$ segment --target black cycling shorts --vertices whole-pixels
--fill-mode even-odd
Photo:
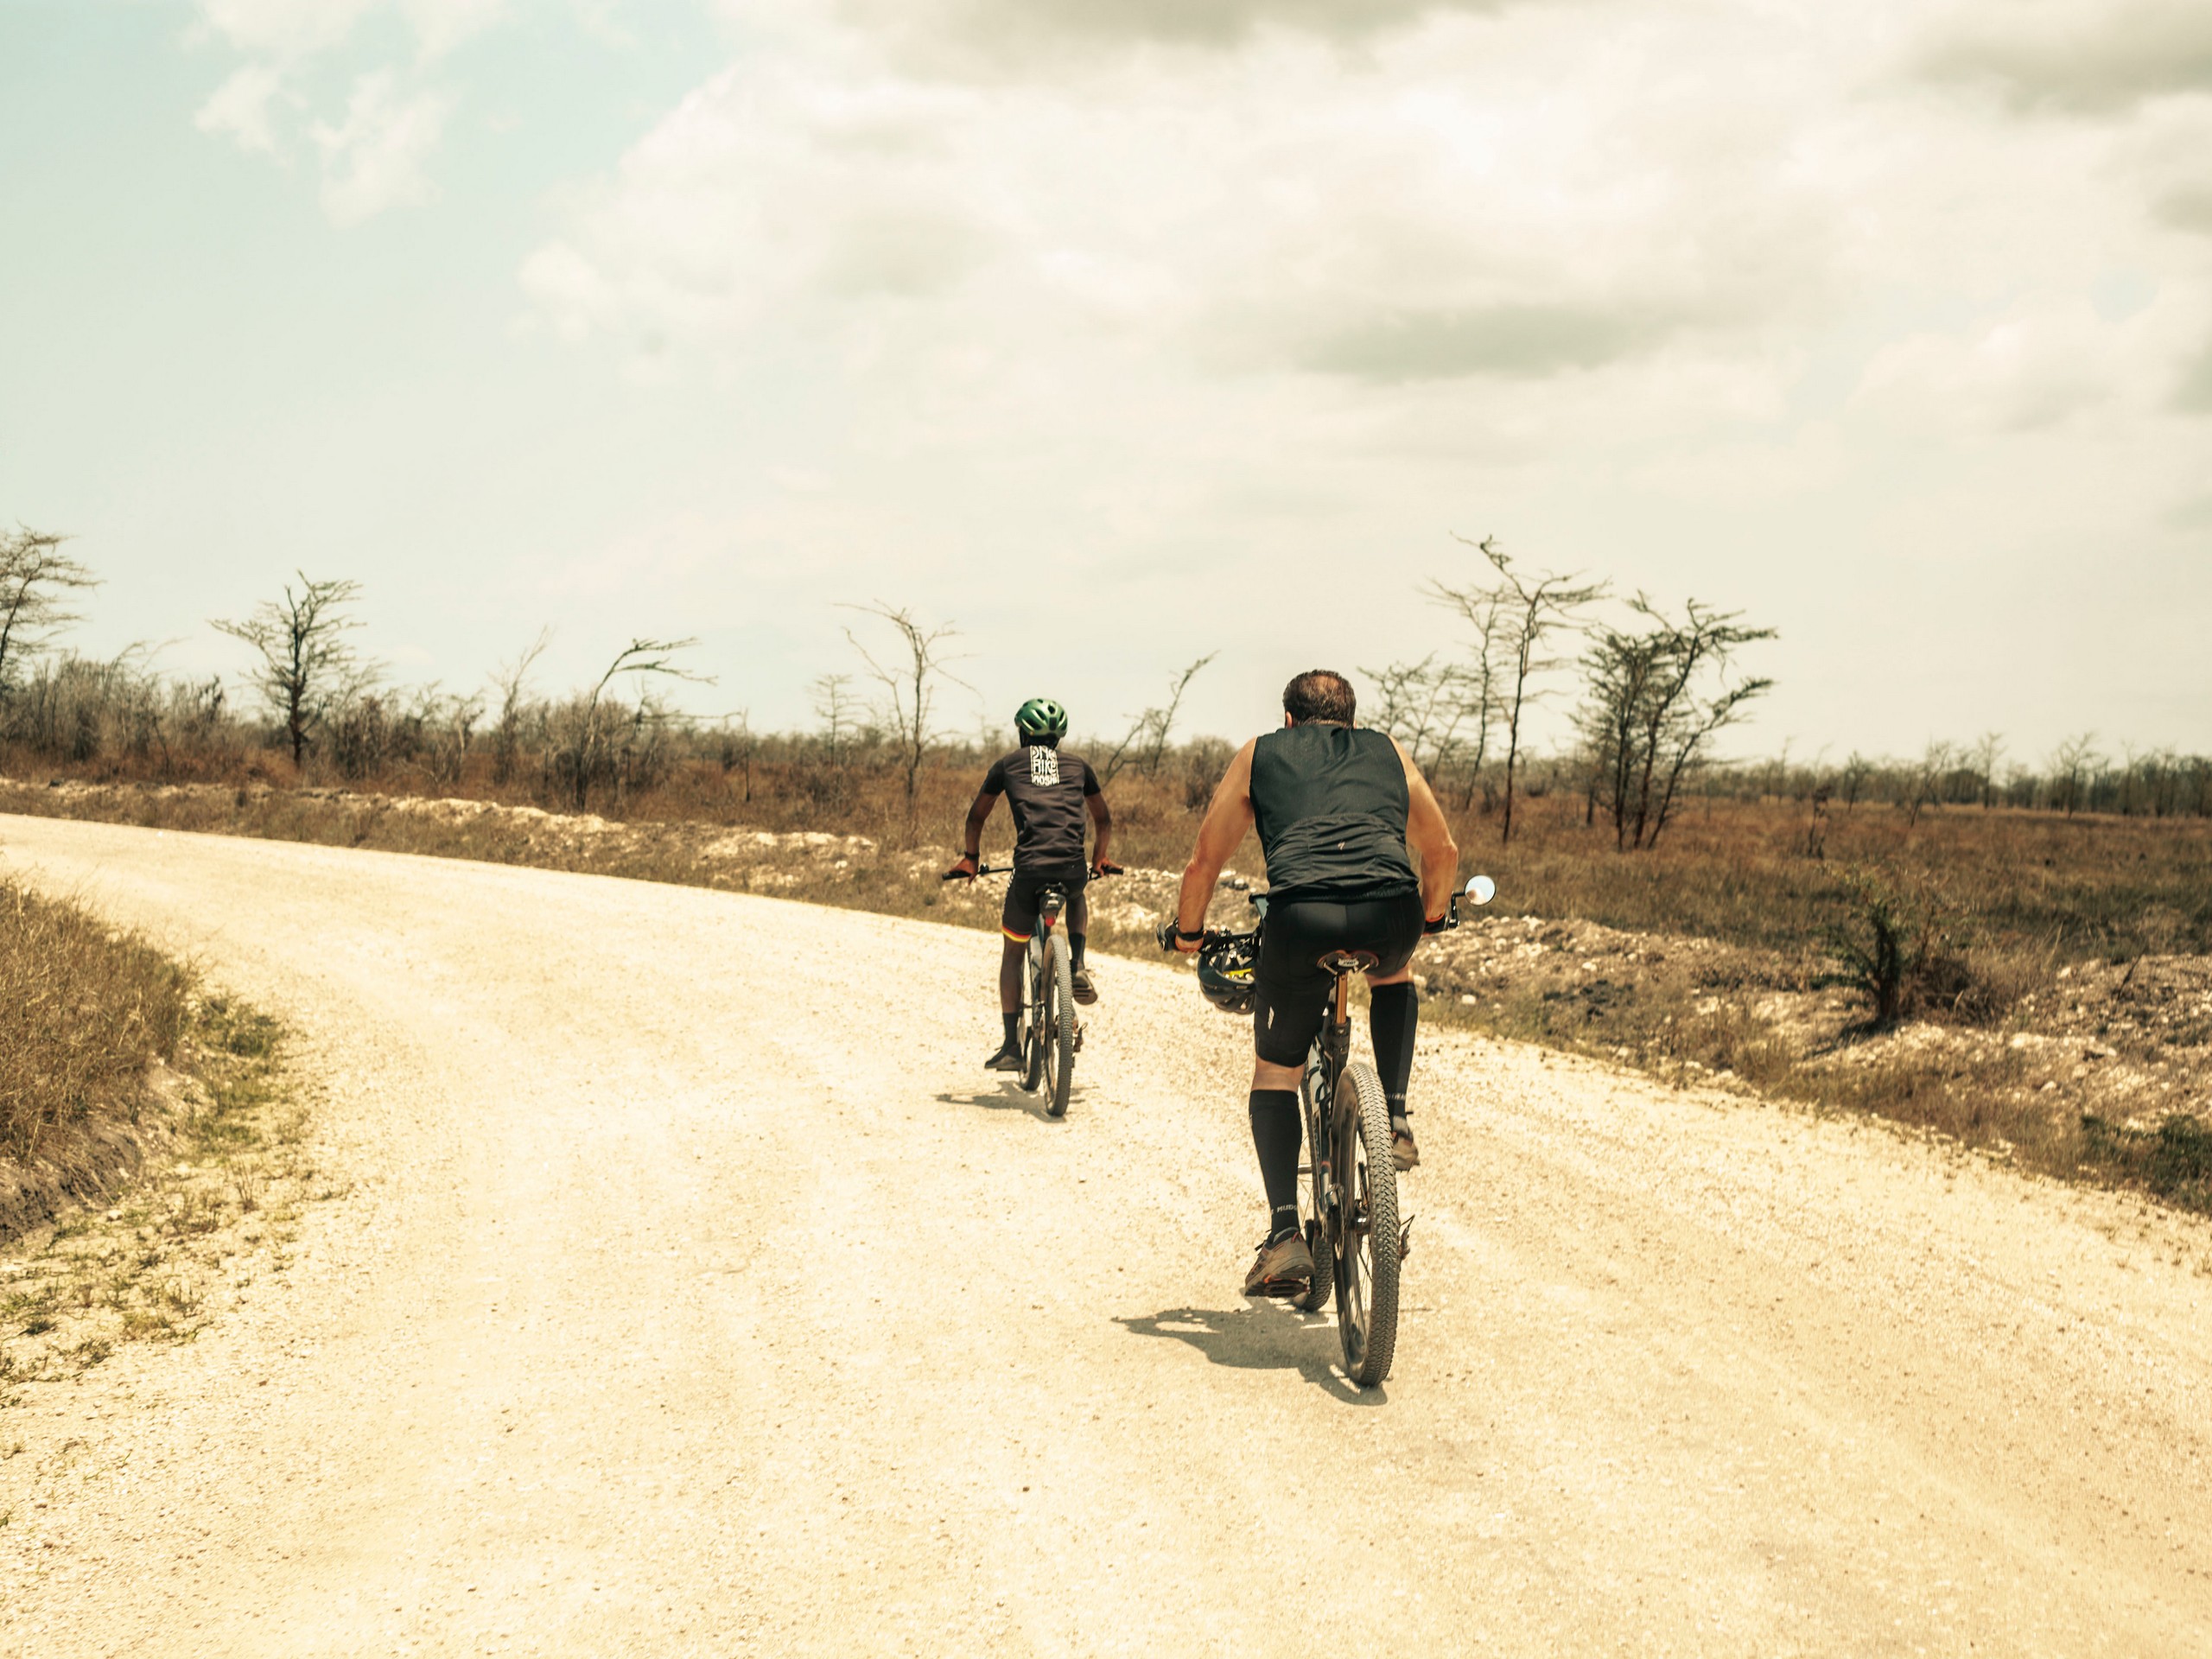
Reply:
[[[1082,895],[1088,875],[1058,875],[1017,872],[1009,880],[1002,912],[1002,931],[1008,940],[1026,943],[1032,936],[1038,918],[1038,893],[1046,886],[1058,886],[1065,891],[1071,906]]]
[[[1326,1014],[1334,977],[1319,964],[1320,957],[1337,950],[1370,950],[1378,958],[1375,973],[1386,976],[1405,968],[1422,937],[1425,917],[1420,893],[1414,892],[1387,898],[1344,903],[1304,901],[1268,908],[1255,976],[1254,1044],[1258,1058],[1277,1065],[1301,1066]]]

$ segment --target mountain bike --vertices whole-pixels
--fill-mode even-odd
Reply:
[[[1346,1376],[1358,1387],[1376,1387],[1388,1376],[1395,1357],[1401,1267],[1409,1251],[1412,1217],[1401,1215],[1387,1098],[1373,1064],[1351,1058],[1350,975],[1374,971],[1378,960],[1370,951],[1337,950],[1323,954],[1317,964],[1332,976],[1328,1014],[1308,1052],[1300,1084],[1306,1161],[1300,1168],[1300,1217],[1316,1271],[1305,1294],[1288,1300],[1301,1311],[1321,1313],[1334,1296]],[[1199,952],[1221,947],[1256,965],[1266,917],[1267,896],[1256,893],[1249,900],[1259,924],[1247,933],[1208,931]],[[1452,898],[1445,917],[1424,930],[1432,934],[1458,927],[1461,897],[1485,905],[1495,893],[1494,882],[1479,875]],[[1160,930],[1163,948],[1173,949],[1173,918]]]
[[[1044,1092],[1048,1116],[1063,1117],[1068,1108],[1075,1058],[1082,1047],[1083,1032],[1073,996],[1071,957],[1065,931],[1058,925],[1070,898],[1065,886],[1056,882],[1041,886],[1037,893],[1037,917],[1027,947],[1018,1034],[1023,1064],[1019,1083],[1026,1093]],[[979,865],[976,875],[1011,874],[1013,867]],[[1119,867],[1109,865],[1096,873],[1100,878],[1120,873]]]

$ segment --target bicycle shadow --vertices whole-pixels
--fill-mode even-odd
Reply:
[[[1295,1370],[1308,1382],[1344,1403],[1364,1408],[1385,1404],[1388,1394],[1382,1386],[1363,1390],[1352,1384],[1338,1367],[1338,1341],[1332,1320],[1323,1315],[1303,1315],[1279,1300],[1255,1300],[1249,1308],[1212,1310],[1187,1307],[1169,1309],[1151,1316],[1117,1317],[1115,1321],[1136,1335],[1177,1339],[1198,1351],[1212,1363],[1236,1368]]]
[[[995,1090],[981,1089],[965,1093],[945,1091],[932,1096],[942,1104],[971,1107],[991,1111],[1020,1111],[1043,1122],[1058,1125],[1068,1122],[1067,1117],[1053,1118],[1046,1109],[1046,1096],[1041,1091],[1033,1094],[1023,1091],[1011,1079],[1000,1083]],[[1071,1105],[1082,1101],[1084,1090],[1078,1083],[1071,1090]]]

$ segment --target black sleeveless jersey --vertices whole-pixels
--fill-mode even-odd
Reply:
[[[1258,738],[1253,753],[1249,792],[1274,904],[1313,899],[1341,902],[1395,896],[1420,888],[1405,839],[1410,800],[1402,763],[1392,741],[1378,731],[1323,723],[1307,723],[1282,728]]]

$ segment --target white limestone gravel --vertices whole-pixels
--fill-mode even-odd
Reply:
[[[86,896],[292,1022],[327,1089],[320,1162],[352,1195],[309,1211],[285,1295],[258,1294],[181,1349],[137,1347],[0,1417],[0,1655],[1147,1653],[2183,1654],[2212,1651],[2212,1231],[2123,1197],[2038,1184],[1896,1135],[1445,1033],[1426,1039],[1414,1088],[1424,1151],[1396,1374],[1368,1394],[1341,1379],[1332,1327],[1235,1294],[1261,1215],[1243,1109],[1246,1035],[1162,965],[1108,960],[1065,1123],[979,1067],[995,1038],[991,940],[966,931],[727,893],[471,864],[10,817],[0,834],[10,873]]]

